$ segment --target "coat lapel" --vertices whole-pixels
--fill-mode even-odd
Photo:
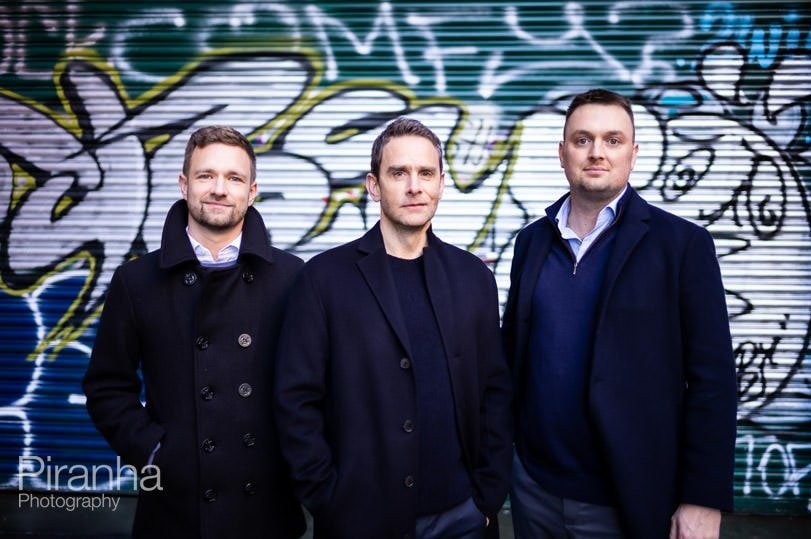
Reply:
[[[618,216],[619,221],[616,238],[607,265],[602,288],[604,292],[601,297],[597,321],[602,320],[607,305],[615,284],[632,251],[649,230],[647,222],[649,215],[647,204],[630,186],[629,191],[623,207],[619,210],[625,214]]]
[[[518,302],[517,311],[517,321],[527,319],[531,313],[532,298],[539,274],[551,247],[552,242],[556,240],[555,220],[558,212],[568,195],[568,194],[560,198],[553,204],[546,209],[546,221],[542,220],[536,223],[537,228],[533,231],[529,243],[521,254],[525,263],[521,270],[521,274],[517,298]]]
[[[547,233],[546,228],[550,223],[538,223],[541,227],[533,233],[526,250],[524,266],[522,270],[519,284],[518,303],[518,320],[526,319],[531,313],[532,298],[539,274],[551,247],[551,243],[554,239],[554,234]]]
[[[358,249],[365,254],[357,263],[359,269],[371,290],[386,318],[405,350],[411,355],[408,335],[394,282],[389,265],[378,223],[359,240]]]
[[[437,321],[447,358],[453,368],[452,362],[457,353],[452,340],[456,335],[453,312],[452,311],[451,284],[448,278],[448,269],[443,265],[440,250],[444,248],[438,239],[429,229],[429,238],[428,247],[424,251],[424,263],[427,287],[432,307]]]

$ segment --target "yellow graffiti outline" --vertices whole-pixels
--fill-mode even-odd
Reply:
[[[519,156],[517,151],[520,145],[521,138],[523,131],[523,124],[516,126],[510,133],[505,141],[499,141],[496,146],[504,146],[501,148],[496,148],[492,155],[501,157],[501,161],[493,165],[492,173],[496,172],[499,165],[506,159],[507,163],[502,179],[497,191],[495,199],[481,229],[477,233],[472,242],[466,247],[468,251],[474,251],[482,245],[495,225],[497,217],[497,213],[503,201],[503,198],[509,187],[509,180],[513,174],[514,168]],[[489,165],[491,160],[487,160]]]
[[[17,207],[21,199],[29,192],[33,191],[36,187],[36,178],[17,163],[11,163],[11,178],[12,188],[7,215]]]
[[[110,79],[127,112],[148,104],[180,84],[205,62],[225,59],[229,56],[259,54],[265,55],[278,54],[286,58],[300,58],[302,64],[313,66],[309,88],[320,81],[316,67],[321,65],[317,51],[299,47],[296,52],[272,46],[268,47],[226,48],[209,51],[198,56],[178,70],[135,98],[130,98],[121,79],[119,71],[92,49],[79,49],[66,52],[55,66],[52,77],[56,92],[64,112],[54,110],[30,98],[0,87],[0,95],[26,105],[48,117],[80,141],[82,133],[78,118],[60,81],[70,62],[78,60],[83,61],[100,70]],[[53,361],[63,349],[82,335],[103,309],[103,303],[87,313],[78,325],[70,323],[80,306],[88,301],[87,296],[91,284],[97,276],[97,259],[91,252],[85,249],[73,254],[55,265],[52,270],[45,272],[30,285],[19,289],[12,288],[0,276],[0,290],[13,297],[22,297],[40,288],[45,280],[64,271],[79,262],[88,264],[88,275],[76,297],[54,326],[27,357],[27,361],[33,361],[46,350],[52,347],[47,360]],[[36,180],[18,166],[19,173],[34,179],[34,185],[12,192],[6,216],[13,210],[25,194],[36,187]],[[145,151],[155,151],[171,138],[168,133],[163,133],[143,142]],[[58,206],[62,207],[66,201],[59,200]]]

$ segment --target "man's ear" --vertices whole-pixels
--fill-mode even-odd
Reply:
[[[380,202],[380,189],[379,185],[378,180],[375,175],[370,172],[367,173],[365,183],[367,191],[375,202]]]
[[[188,179],[182,174],[180,174],[178,180],[179,187],[182,194],[183,199],[187,200],[188,184]]]
[[[257,195],[258,189],[257,181],[255,180],[251,182],[249,189],[249,205],[252,205]]]

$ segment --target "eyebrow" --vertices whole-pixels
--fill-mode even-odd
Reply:
[[[211,174],[215,174],[218,172],[214,169],[208,168],[193,170],[192,173],[193,175],[197,175],[205,173]],[[250,174],[244,174],[238,171],[234,170],[230,170],[225,173],[226,176],[231,176],[248,177]]]
[[[434,166],[423,166],[413,167],[406,165],[392,165],[386,168],[386,172],[391,173],[399,171],[405,171],[410,169],[415,168],[420,171],[439,171],[438,167]]]
[[[619,130],[612,130],[599,134],[605,136],[617,136],[624,137],[627,135],[623,131]],[[590,131],[582,129],[578,129],[569,134],[570,136],[583,135],[587,135],[592,136],[595,134]]]

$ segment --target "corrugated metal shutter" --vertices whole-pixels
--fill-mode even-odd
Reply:
[[[388,119],[405,112],[426,121],[447,143],[448,186],[434,226],[441,236],[489,259],[506,293],[514,234],[567,189],[555,153],[568,95],[595,85],[619,90],[635,98],[640,157],[631,181],[650,202],[707,226],[715,237],[728,294],[739,372],[740,401],[736,493],[739,509],[802,514],[811,511],[811,359],[807,350],[811,309],[811,213],[808,200],[811,84],[811,38],[807,2],[307,2],[162,2],[156,5],[74,1],[5,3],[0,8],[0,282],[0,485],[17,488],[19,456],[28,458],[28,488],[49,488],[44,476],[30,477],[41,466],[115,464],[114,457],[87,418],[79,385],[94,337],[94,323],[111,273],[123,260],[157,247],[164,214],[177,195],[176,179],[189,132],[206,123],[230,124],[251,135],[259,150],[260,208],[277,244],[306,257],[355,237],[376,221],[378,209],[366,201],[361,186],[372,140]]]

